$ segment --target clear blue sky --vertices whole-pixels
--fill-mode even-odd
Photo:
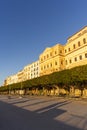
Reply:
[[[39,55],[43,52],[46,47],[50,47],[58,43],[65,44],[67,40],[67,38],[82,28],[87,25],[87,0],[1,0],[0,3],[0,85],[1,85],[6,77],[15,74],[19,71],[25,66],[37,60],[38,60]]]

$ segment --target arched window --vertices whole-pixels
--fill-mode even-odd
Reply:
[[[55,51],[55,56],[57,53],[57,51]]]
[[[75,57],[75,61],[77,61],[77,57]]]
[[[47,68],[49,68],[49,64],[47,64]]]
[[[82,60],[82,55],[81,56],[80,54],[79,59]]]
[[[43,67],[41,67],[41,70],[43,70]]]
[[[55,61],[55,65],[57,65],[57,61]]]
[[[46,69],[46,66],[44,64],[44,69]]]
[[[50,67],[52,67],[52,63],[50,63]]]
[[[85,53],[85,58],[87,58],[87,53]]]
[[[66,48],[65,50],[65,54],[67,52]]]
[[[85,44],[86,43],[86,39],[84,37],[83,39],[83,43]]]
[[[46,56],[44,56],[44,61],[46,58]]]
[[[76,44],[73,44],[73,48],[74,50],[76,46],[74,45]]]
[[[65,61],[66,65],[68,64],[67,60]]]
[[[78,43],[78,46],[80,46],[80,40]]]
[[[52,56],[52,52],[50,52],[50,56]]]
[[[49,55],[47,53],[47,58],[49,58]]]
[[[69,62],[72,63],[72,60],[70,58]]]
[[[68,48],[68,51],[70,51],[70,48]]]
[[[43,61],[43,58],[41,58],[41,61]]]

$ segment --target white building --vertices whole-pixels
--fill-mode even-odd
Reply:
[[[32,79],[38,77],[39,77],[39,61],[35,61],[37,62],[32,62],[34,63],[30,64],[30,79]]]

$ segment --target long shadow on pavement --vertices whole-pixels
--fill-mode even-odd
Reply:
[[[57,104],[55,104],[44,109],[48,109],[49,110],[44,112],[46,113],[40,113],[40,114],[36,111],[31,112],[33,111],[26,110],[22,108],[20,108],[16,106],[14,106],[5,102],[0,101],[0,130],[82,130],[75,127],[62,123],[64,122],[57,121],[54,119],[55,117],[60,115],[66,112],[65,110],[58,109],[58,108]],[[62,106],[66,104],[68,102],[61,104]],[[39,110],[40,111],[43,109]]]

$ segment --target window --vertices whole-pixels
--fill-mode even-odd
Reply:
[[[77,61],[77,57],[75,57],[75,61]]]
[[[50,63],[51,68],[52,67],[52,63]]]
[[[60,50],[60,53],[62,53],[62,50]]]
[[[49,58],[49,55],[47,53],[47,58]]]
[[[55,54],[57,54],[57,51],[55,51]]]
[[[44,66],[44,70],[46,67],[47,66]]]
[[[69,60],[70,64],[72,63],[71,59]]]
[[[55,61],[55,65],[57,65],[57,61]]]
[[[80,54],[79,59],[82,60],[82,55],[81,56]]]
[[[43,67],[41,67],[41,70],[43,70]]]
[[[73,46],[73,49],[75,49],[75,43]]]
[[[52,52],[50,52],[50,56],[52,56]]]
[[[65,54],[67,51],[68,50],[65,50]]]
[[[67,60],[65,61],[67,66],[68,63]]]
[[[78,46],[80,46],[80,40],[78,43]]]
[[[70,51],[70,48],[68,48],[68,51]]]
[[[84,45],[86,43],[86,39],[84,37],[83,41]]]
[[[61,65],[63,65],[63,61],[61,61]]]
[[[47,68],[49,68],[49,64],[47,64]]]
[[[85,58],[87,58],[87,53],[85,53]]]
[[[45,55],[44,57],[44,61],[46,59]]]
[[[42,57],[41,60],[42,61],[43,61]]]

